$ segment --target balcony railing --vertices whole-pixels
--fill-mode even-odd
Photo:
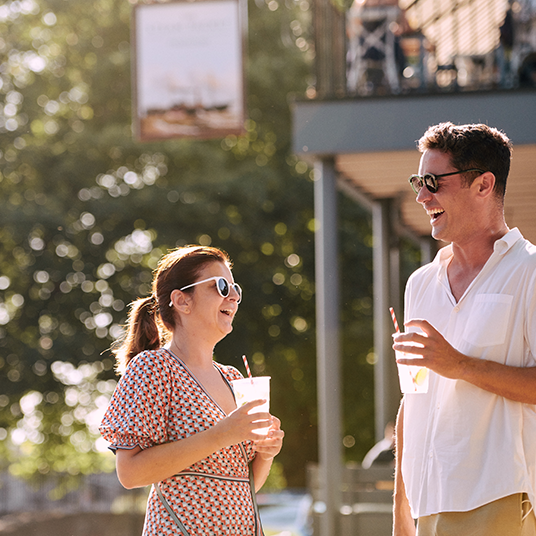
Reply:
[[[316,0],[314,21],[317,58],[317,92],[319,97],[336,96],[362,96],[430,91],[459,91],[524,87],[536,87],[536,0],[355,0],[346,12],[339,11],[327,0]]]

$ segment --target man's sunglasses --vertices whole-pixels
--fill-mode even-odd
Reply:
[[[485,171],[478,169],[467,169],[443,174],[435,175],[431,173],[426,173],[425,175],[421,176],[417,174],[411,175],[408,180],[413,190],[418,195],[424,185],[431,193],[436,193],[439,187],[437,179],[448,176],[469,172],[477,171],[482,174]]]
[[[225,277],[219,276],[215,276],[213,277],[199,281],[181,288],[178,290],[183,291],[194,286],[211,281],[216,281],[216,288],[221,297],[225,298],[229,297],[231,286],[238,296],[237,300],[237,304],[241,303],[242,297],[242,289],[238,284],[234,283],[230,284]],[[170,300],[170,307],[172,306],[172,302]]]

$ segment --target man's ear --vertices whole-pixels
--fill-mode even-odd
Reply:
[[[495,176],[491,171],[487,171],[475,179],[474,183],[475,182],[478,189],[478,194],[482,197],[486,197],[493,194],[495,184],[496,180]]]
[[[191,299],[189,295],[175,288],[170,295],[170,302],[171,306],[175,308],[178,311],[185,314],[190,314],[190,309]]]

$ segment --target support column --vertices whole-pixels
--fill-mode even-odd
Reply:
[[[337,197],[335,165],[332,157],[315,163],[315,179],[314,198],[316,227],[315,240],[316,333],[317,343],[317,385],[318,403],[320,500],[325,504],[325,511],[320,519],[322,536],[339,536],[338,523],[341,501],[342,456],[341,415],[340,349],[339,336],[339,295]]]
[[[391,220],[395,206],[392,199],[380,199],[375,202],[373,208],[373,253],[374,345],[376,357],[376,362],[374,372],[375,394],[375,428],[376,440],[384,438],[384,430],[387,423],[395,419],[400,401],[400,391],[398,385],[398,377],[391,336],[394,330],[392,320],[389,311],[389,307],[393,306],[399,317],[402,313],[400,288],[398,240],[394,237]],[[396,241],[393,247],[393,237]]]
[[[437,252],[437,243],[433,238],[426,236],[428,237],[421,237],[420,243],[421,255],[421,265],[425,265],[432,261],[435,256]]]

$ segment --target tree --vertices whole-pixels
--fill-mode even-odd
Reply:
[[[3,141],[0,162],[0,457],[18,475],[57,473],[73,475],[112,469],[113,459],[103,454],[96,427],[116,382],[109,347],[121,333],[129,301],[149,293],[151,274],[163,252],[186,243],[212,244],[228,251],[235,262],[234,276],[245,290],[233,333],[216,347],[216,359],[242,369],[241,354],[248,355],[255,373],[272,375],[272,412],[281,418],[287,434],[280,460],[288,485],[304,485],[306,462],[316,460],[316,393],[314,322],[314,230],[312,172],[308,164],[291,153],[289,95],[303,95],[310,81],[311,46],[307,38],[308,0],[282,4],[275,0],[250,2],[247,76],[249,109],[246,135],[204,142],[185,140],[140,145],[130,134],[130,4],[116,0],[10,0],[0,7],[0,133]],[[360,208],[343,199],[341,234],[345,297],[343,305],[346,394],[347,435],[355,436],[354,444],[347,442],[349,458],[360,459],[373,440],[371,346],[371,222]]]

